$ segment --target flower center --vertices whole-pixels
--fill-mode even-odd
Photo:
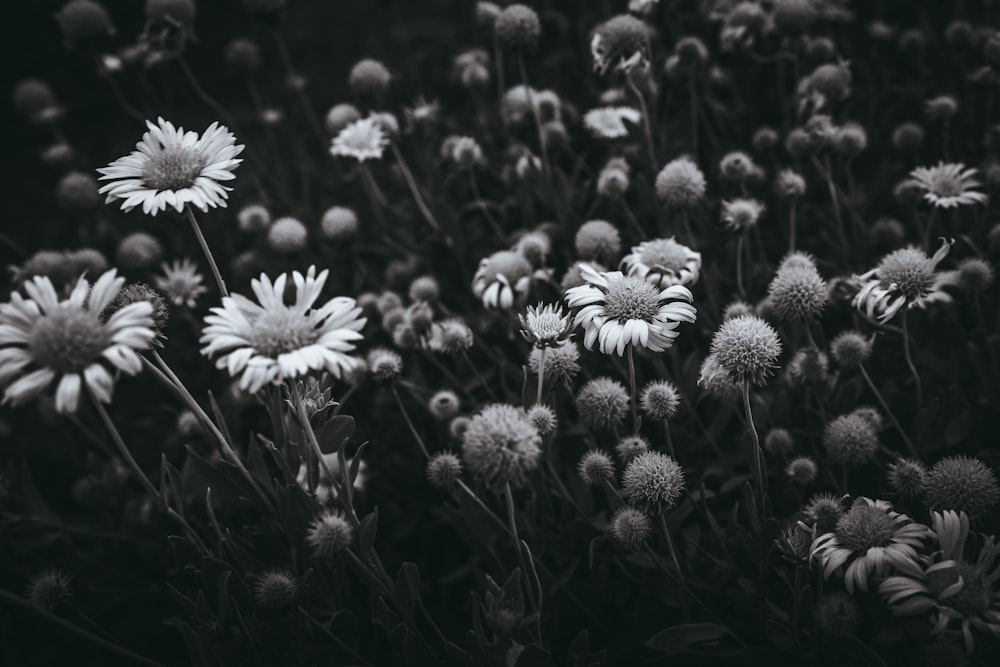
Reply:
[[[854,552],[863,552],[875,547],[886,546],[896,530],[896,524],[886,511],[874,507],[860,506],[854,508],[844,516],[839,519],[834,532],[839,543],[844,547]]]
[[[971,616],[984,611],[990,607],[991,597],[991,592],[984,584],[981,577],[977,574],[972,566],[964,562],[957,562],[954,567],[934,571],[927,573],[928,589],[940,603],[953,609],[966,616]],[[958,582],[960,576],[963,581],[963,586],[957,591],[945,598],[940,597],[945,590]]]
[[[627,276],[619,280],[610,280],[607,290],[604,309],[607,314],[623,323],[629,320],[643,320],[651,323],[660,308],[660,290],[648,282],[640,278]]]
[[[187,147],[170,147],[152,155],[148,159],[142,170],[142,179],[145,185],[156,190],[176,190],[191,187],[205,165],[204,159],[197,150]]]
[[[531,316],[529,320],[529,324],[530,332],[536,337],[541,340],[553,339],[559,337],[563,330],[565,322],[562,318],[555,314],[551,313],[543,313],[543,314]]]
[[[949,197],[961,195],[966,191],[964,185],[960,180],[955,178],[941,177],[933,181],[931,190],[934,194],[940,197]]]
[[[671,239],[661,239],[646,243],[640,252],[640,259],[642,263],[650,267],[656,267],[679,271],[686,266],[688,254],[685,248]]]
[[[262,355],[275,358],[281,354],[300,349],[315,342],[319,336],[315,327],[306,317],[287,308],[283,307],[266,311],[254,321],[248,337],[255,349]]]
[[[893,253],[883,259],[878,268],[882,287],[888,289],[895,289],[902,293],[908,302],[912,302],[925,296],[931,291],[935,278],[934,266],[931,260],[918,250],[908,248]]]
[[[28,345],[28,351],[39,364],[60,373],[75,373],[83,370],[97,360],[110,343],[110,337],[107,330],[100,320],[98,314],[70,305],[64,305],[38,319],[32,328]]]

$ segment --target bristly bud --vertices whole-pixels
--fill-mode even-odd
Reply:
[[[786,260],[778,270],[767,291],[773,300],[775,309],[783,319],[802,322],[819,316],[827,302],[828,296],[827,285],[820,275],[813,261],[807,255],[801,255],[802,261],[793,263]]]
[[[628,463],[623,474],[622,484],[624,495],[632,505],[654,516],[669,511],[676,503],[684,487],[684,474],[682,469],[673,458],[660,452],[650,451],[638,455]]]
[[[838,522],[845,512],[843,499],[832,494],[826,493],[820,493],[812,496],[803,509],[802,514],[804,522],[811,528],[816,535],[821,535],[834,530]]]
[[[888,484],[893,491],[901,497],[908,500],[918,498],[923,494],[927,479],[927,472],[922,462],[918,460],[900,458],[894,463],[889,464],[887,475]]]
[[[871,422],[863,416],[854,412],[837,417],[826,426],[822,440],[823,447],[830,458],[833,462],[851,467],[859,467],[874,459],[879,446],[877,433]]]
[[[581,478],[585,483],[591,486],[597,487],[614,480],[615,470],[614,465],[610,457],[603,451],[596,449],[592,449],[583,455],[578,464],[578,471]]]
[[[576,398],[577,409],[583,422],[590,428],[609,431],[620,425],[628,409],[629,395],[625,387],[619,382],[608,377],[600,377],[588,381],[581,389]]]
[[[60,569],[50,569],[43,571],[32,577],[28,584],[26,594],[29,599],[43,609],[50,611],[54,611],[64,607],[72,600],[71,577]]]
[[[399,380],[402,374],[403,368],[403,361],[401,356],[397,353],[387,348],[377,348],[369,352],[366,360],[370,376],[375,380],[382,383],[391,384]]]
[[[311,547],[316,558],[322,560],[329,560],[339,555],[349,548],[353,540],[353,528],[340,513],[328,511],[312,522],[307,533],[306,540]]]
[[[785,456],[791,452],[794,448],[795,443],[793,438],[789,431],[783,428],[772,428],[766,434],[764,440],[764,448],[771,456]]]
[[[451,489],[461,477],[462,469],[461,460],[452,452],[442,452],[433,455],[427,463],[426,472],[429,483],[436,488],[443,489]]]
[[[333,206],[325,211],[321,220],[320,231],[324,239],[333,242],[346,242],[356,237],[359,226],[357,215],[352,209],[341,206]]]
[[[648,440],[643,436],[638,434],[624,436],[620,439],[615,448],[616,453],[623,464],[627,464],[639,455],[650,451],[650,445]]]
[[[489,486],[502,489],[507,484],[516,488],[524,486],[527,482],[529,474],[537,469],[541,453],[541,438],[536,428],[528,419],[523,409],[506,404],[491,404],[482,409],[470,422],[462,437],[462,454],[464,462],[471,473]]]
[[[627,548],[634,551],[639,550],[647,540],[652,530],[652,523],[649,517],[638,509],[626,506],[618,509],[611,522],[611,535],[618,542]]]
[[[829,361],[826,354],[814,347],[807,347],[796,352],[788,363],[785,370],[785,378],[792,386],[807,385],[825,385],[829,379]]]
[[[455,392],[448,390],[442,390],[435,393],[428,402],[428,409],[434,417],[440,420],[447,420],[456,415],[460,408],[460,402],[459,398]]]
[[[667,380],[657,380],[649,383],[642,391],[640,397],[640,408],[649,418],[658,420],[669,419],[675,415],[680,405],[680,396],[676,387]]]
[[[843,370],[849,370],[857,368],[868,359],[872,352],[872,343],[856,330],[848,330],[837,335],[830,344],[830,354]]]
[[[545,436],[554,433],[558,426],[558,419],[554,410],[546,405],[540,404],[534,404],[527,412],[528,419],[535,427],[538,431],[540,435]]]
[[[272,217],[268,208],[260,204],[252,204],[241,208],[237,215],[237,219],[240,230],[246,233],[257,233],[262,232],[268,229],[272,221]]]
[[[818,601],[814,610],[814,615],[818,632],[822,635],[829,638],[844,638],[852,635],[859,629],[862,618],[861,611],[857,604],[849,594],[842,592],[833,592],[825,595]]]
[[[755,316],[748,315],[724,321],[712,339],[711,350],[718,363],[729,375],[733,381],[761,385],[774,367],[781,352],[781,344],[777,332],[765,321]]]
[[[531,8],[523,4],[515,3],[504,8],[494,19],[493,24],[494,34],[500,47],[505,50],[517,54],[521,54],[532,51],[537,47],[541,33],[541,24],[537,13]]]
[[[139,282],[125,284],[115,298],[100,315],[102,321],[106,322],[115,312],[133,303],[141,301],[149,302],[152,307],[153,328],[157,335],[156,345],[163,337],[163,333],[169,319],[169,307],[162,295],[145,283]]]
[[[799,522],[791,522],[786,525],[781,534],[775,541],[776,545],[786,560],[794,564],[804,563],[808,561],[810,548],[814,535]]]
[[[133,232],[122,239],[118,244],[115,251],[116,264],[122,269],[128,271],[142,271],[152,269],[161,261],[163,254],[163,248],[159,241],[151,235],[143,232]]]
[[[646,64],[650,55],[649,50],[650,26],[636,17],[626,14],[619,14],[597,26],[592,33],[590,47],[595,71],[603,74],[612,64],[616,70],[628,73],[634,68]]]
[[[75,171],[67,174],[60,180],[56,190],[56,201],[63,210],[71,212],[80,212],[93,210],[101,204],[101,198],[98,193],[99,186],[96,179],[90,174]]]
[[[258,606],[264,609],[276,611],[287,608],[293,605],[298,591],[298,585],[293,575],[284,569],[275,569],[263,573],[254,586],[254,596]]]
[[[752,180],[756,180],[763,175],[763,171],[753,160],[749,155],[741,151],[732,151],[723,156],[720,162],[720,171],[723,178],[734,183],[745,183]]]
[[[798,457],[789,462],[786,466],[785,472],[790,481],[795,485],[805,486],[815,481],[818,475],[818,467],[815,461],[809,457]]]
[[[621,237],[617,228],[609,222],[602,220],[591,220],[581,225],[575,237],[575,247],[578,257],[585,261],[591,260],[608,265],[615,264],[621,252]]]
[[[972,520],[986,515],[995,507],[1000,499],[1000,489],[995,472],[980,460],[965,456],[950,456],[939,461],[928,471],[925,489],[925,497],[928,508],[934,511],[951,510],[957,512],[965,512]]]
[[[433,304],[437,303],[440,295],[440,286],[437,280],[431,276],[421,276],[414,279],[410,284],[408,291],[408,295],[411,300]]]
[[[381,100],[387,91],[391,81],[391,74],[383,63],[374,59],[363,59],[352,66],[348,78],[348,86],[352,94],[362,98]]]
[[[691,209],[703,200],[706,190],[706,181],[704,175],[698,167],[690,158],[682,157],[671,161],[664,166],[658,174],[655,181],[655,190],[658,197],[665,205],[672,208]]]

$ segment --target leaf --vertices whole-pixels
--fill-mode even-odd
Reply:
[[[724,625],[713,623],[692,623],[674,626],[660,631],[644,643],[647,647],[664,655],[676,655],[692,649],[698,645],[713,642],[717,642],[730,633]]]
[[[373,549],[378,527],[378,507],[361,520],[358,531],[359,549],[361,557],[365,560],[370,560]]]
[[[418,566],[410,562],[404,562],[397,574],[394,585],[394,591],[397,601],[405,611],[407,616],[412,617],[414,608],[419,597],[420,581],[420,576]]]
[[[321,451],[325,454],[335,453],[344,447],[348,439],[352,436],[355,431],[355,423],[352,417],[344,415],[337,415],[325,423],[319,430],[316,435]]]

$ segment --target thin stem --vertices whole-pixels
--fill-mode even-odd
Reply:
[[[325,636],[346,652],[361,665],[371,665],[355,652],[345,643],[338,637],[332,633],[321,623],[300,606],[298,608],[299,612]]]
[[[421,195],[411,172],[398,148],[394,142],[390,142],[390,146],[410,191],[422,215],[435,231],[441,231],[440,225],[424,201]]]
[[[766,494],[766,482],[765,473],[762,466],[760,440],[753,420],[753,416],[749,398],[749,379],[744,379],[743,384],[743,404],[748,428],[752,436],[753,448],[751,464],[759,497],[761,526],[761,534],[763,538],[763,530],[766,517],[766,508],[765,504]]]
[[[229,293],[213,255],[202,232],[198,222],[190,205],[185,206],[185,211],[190,222],[195,235],[208,262],[213,275],[218,286],[222,297],[228,297]]]
[[[331,483],[335,483],[336,478],[327,464],[317,438],[311,424],[310,419],[297,383],[291,380],[288,384],[290,396],[299,421],[308,441],[311,446],[319,464],[323,469]],[[354,526],[359,525],[359,521],[353,505],[353,490],[345,488],[342,496],[338,493],[338,499],[342,499],[342,504]],[[341,473],[347,481],[346,486],[350,487],[349,471],[342,467]]]
[[[698,116],[699,118],[696,85],[696,78],[693,71],[691,72],[689,78],[690,114],[692,145],[692,152],[696,162],[698,159]]]
[[[745,235],[742,233],[738,236],[736,252],[737,274],[737,284],[739,296],[743,299],[746,297],[746,292],[744,288],[743,275],[743,261],[744,243]]]
[[[659,515],[660,525],[665,538],[670,556],[677,574],[678,581],[680,588],[680,595],[682,608],[685,618],[689,615],[687,600],[687,588],[685,576],[678,557],[676,551],[672,538],[665,519],[665,515],[661,512]]]
[[[676,456],[672,440],[668,418],[664,418],[663,421],[665,436],[668,452],[671,457],[676,459]],[[721,455],[721,451],[717,453]]]
[[[100,418],[123,458],[144,487],[153,498],[160,509],[167,509],[159,492],[142,470],[128,449],[102,402],[91,394],[91,400]]]
[[[923,396],[921,380],[913,362],[910,350],[910,343],[908,323],[908,309],[904,306],[902,318],[903,337],[904,347],[903,345],[905,360],[914,379],[916,387],[916,410],[918,417],[923,405]]]
[[[908,436],[906,432],[899,423],[897,419],[885,400],[873,382],[863,365],[859,365],[859,370],[864,380],[895,428],[899,433],[912,456],[919,458],[917,451]]]
[[[118,84],[115,80],[113,75],[109,74],[106,78],[113,95],[116,100],[126,114],[143,125],[146,119],[144,115],[128,102]]]
[[[469,169],[468,172],[471,186],[476,202],[501,242],[504,242],[506,237],[498,221],[490,214],[489,209],[485,201],[482,197],[479,190],[477,181],[474,169]]]
[[[789,205],[789,253],[794,252],[796,245],[796,230],[797,226],[796,215],[796,208],[794,203]]]
[[[303,111],[312,130],[317,136],[324,151],[329,147],[329,140],[311,106],[302,85],[292,85],[303,108]],[[277,27],[274,31],[275,40],[279,56],[285,69],[286,76],[290,83],[299,76],[296,71],[282,33]]]
[[[394,385],[391,390],[402,415],[410,431],[414,437],[425,459],[430,459],[429,451],[426,446],[423,440],[417,431],[403,403],[396,387]]]
[[[545,173],[551,196],[560,222],[564,222],[565,215],[556,195],[552,166],[545,139],[538,110],[534,100],[534,95],[528,79],[523,57],[518,55],[517,59],[521,77],[528,99],[537,133]]]
[[[542,404],[545,363],[547,348],[543,346],[539,350],[538,377],[538,384],[537,389],[536,404]]]
[[[627,356],[630,387],[630,404],[633,434],[637,434],[639,430],[640,423],[639,423],[637,407],[637,399],[636,376],[634,358],[634,344],[630,343],[627,347]]]
[[[524,581],[524,587],[528,594],[530,606],[538,613],[539,619],[541,614],[541,609],[537,605],[532,587],[529,580],[530,573],[522,549],[522,541],[519,536],[515,515],[515,507],[509,482],[505,482],[504,487],[504,494],[508,517],[509,529],[515,549],[517,553]],[[541,636],[540,623],[539,621],[538,634],[538,639],[541,643]]]
[[[499,400],[487,382],[471,359],[466,350],[462,350],[462,354],[463,356],[482,386],[486,389],[492,400],[497,401]]]
[[[188,65],[183,55],[179,55],[177,61],[185,77],[188,81],[197,96],[216,113],[232,130],[236,131],[236,126],[231,115],[226,111],[224,107],[208,94],[200,84]]]
[[[650,118],[644,96],[635,84],[630,72],[625,74],[625,78],[629,86],[638,99],[643,120],[644,135],[647,148],[647,152],[650,163],[651,173],[656,174],[658,164],[656,158],[652,135]]]

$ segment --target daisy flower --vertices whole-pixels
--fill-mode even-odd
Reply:
[[[164,294],[174,306],[192,308],[196,307],[197,299],[208,290],[203,283],[203,277],[199,272],[195,264],[188,258],[161,265],[162,275],[154,276],[154,282],[157,289]]]
[[[335,156],[350,157],[360,162],[368,160],[381,158],[388,139],[382,127],[375,118],[370,117],[354,121],[339,132],[333,140],[330,151]]]
[[[621,264],[630,276],[636,276],[644,279],[661,289],[677,285],[690,285],[697,281],[702,263],[701,254],[684,245],[677,242],[672,237],[643,242],[632,248],[632,252],[624,257]]]
[[[856,587],[863,591],[868,591],[868,581],[871,576],[883,577],[889,565],[905,573],[915,575],[920,572],[915,547],[920,546],[922,540],[932,534],[929,528],[921,524],[911,522],[908,516],[894,512],[887,501],[859,497],[849,511],[839,518],[833,531],[825,533],[816,538],[811,547],[810,560],[816,560],[822,568],[824,578],[848,564],[844,577],[847,590],[852,593]]]
[[[572,318],[564,312],[561,305],[548,304],[544,306],[540,303],[536,306],[528,306],[525,315],[519,315],[522,336],[537,348],[554,347],[560,346],[570,337],[573,326]]]
[[[937,208],[951,208],[973,204],[986,204],[987,196],[983,193],[972,190],[982,184],[975,178],[979,174],[975,168],[967,168],[961,163],[940,163],[931,167],[917,167],[910,174],[911,181],[924,191],[924,199]]]
[[[964,512],[931,512],[933,529],[942,548],[923,562],[916,572],[887,578],[879,584],[879,590],[895,616],[921,615],[929,611],[933,635],[943,635],[952,625],[958,625],[967,651],[971,653],[974,647],[972,628],[1000,636],[1000,592],[995,585],[1000,576],[1000,545],[995,545],[993,536],[987,538],[977,557],[971,561],[965,558],[964,553],[969,531],[969,520]]]
[[[155,337],[152,303],[142,300],[126,305],[102,321],[101,314],[118,295],[125,282],[113,269],[102,274],[92,286],[81,276],[67,298],[61,300],[49,278],[38,276],[24,283],[23,288],[29,299],[14,291],[8,303],[0,304],[0,387],[4,387],[3,403],[20,405],[34,398],[56,381],[55,407],[58,413],[71,414],[77,412],[81,391],[84,387],[96,399],[104,403],[111,403],[115,371],[135,376],[141,369],[141,361],[137,353],[150,347]]]
[[[338,379],[358,363],[348,354],[362,337],[360,332],[366,321],[353,298],[335,297],[318,308],[313,308],[330,274],[326,269],[317,276],[315,266],[311,266],[305,276],[296,271],[292,275],[295,286],[295,302],[288,306],[283,302],[288,275],[284,272],[272,283],[265,273],[250,283],[258,304],[239,294],[223,298],[223,306],[212,308],[200,341],[204,346],[201,353],[208,357],[217,357],[216,366],[235,377],[240,375],[240,389],[254,393],[264,386],[303,376],[311,371],[326,370]]]
[[[603,107],[590,110],[584,115],[583,122],[588,131],[597,138],[610,139],[621,138],[628,135],[629,129],[624,121],[628,121],[630,124],[637,125],[641,122],[641,113],[635,109],[628,107]]]
[[[516,296],[522,296],[527,293],[533,272],[530,262],[520,253],[505,250],[497,252],[481,261],[473,279],[472,289],[475,296],[481,299],[486,307],[507,309],[512,307]]]
[[[100,187],[99,194],[107,194],[106,203],[122,199],[121,210],[129,211],[140,205],[146,214],[155,215],[170,206],[180,213],[188,203],[206,212],[209,207],[225,207],[229,189],[220,182],[235,179],[233,171],[243,160],[236,157],[243,151],[244,145],[237,145],[234,135],[216,122],[209,126],[201,136],[191,131],[186,131],[159,117],[156,125],[147,120],[148,130],[136,145],[136,150],[98,170],[102,177],[98,179],[112,181]]]
[[[904,308],[923,307],[932,302],[947,301],[951,298],[942,288],[955,280],[955,276],[948,272],[940,273],[935,270],[939,262],[948,254],[952,242],[944,239],[942,245],[930,259],[922,250],[912,247],[897,250],[884,257],[877,267],[857,277],[863,285],[852,301],[854,307],[866,313],[869,318],[874,317],[884,324]]]
[[[598,272],[585,263],[581,268],[581,274],[586,282],[582,285],[568,289],[564,295],[570,308],[580,308],[573,323],[585,329],[584,347],[591,350],[597,341],[603,353],[609,354],[613,351],[622,356],[627,344],[637,345],[658,352],[669,348],[678,334],[677,328],[681,322],[694,323],[697,310],[689,303],[693,298],[691,292],[681,284],[662,289],[637,276],[626,276],[621,271]]]

